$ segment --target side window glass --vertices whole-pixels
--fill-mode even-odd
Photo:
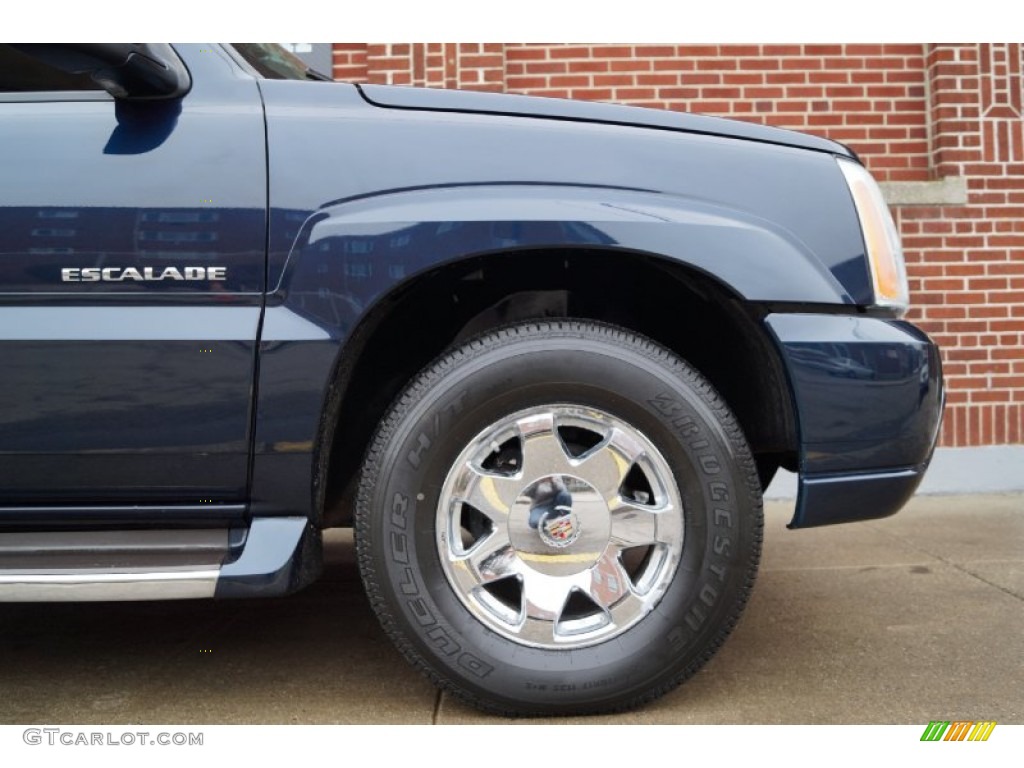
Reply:
[[[103,89],[90,78],[88,74],[70,74],[29,56],[8,45],[0,44],[0,93],[21,92],[70,91],[98,91]]]

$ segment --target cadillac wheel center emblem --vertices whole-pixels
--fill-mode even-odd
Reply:
[[[551,515],[544,517],[538,529],[540,537],[546,545],[556,548],[562,548],[570,546],[580,537],[581,527],[577,516],[571,512],[562,513],[557,516]]]

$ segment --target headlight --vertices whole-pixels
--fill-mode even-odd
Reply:
[[[876,305],[895,309],[898,316],[903,316],[909,305],[909,290],[904,259],[899,234],[879,187],[870,174],[859,163],[841,158],[836,159],[846,180],[855,204],[865,242],[872,280]]]

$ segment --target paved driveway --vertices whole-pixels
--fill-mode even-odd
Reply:
[[[917,497],[905,511],[888,520],[804,531],[786,531],[791,503],[769,503],[762,571],[743,619],[720,653],[681,689],[635,713],[586,719],[591,722],[650,723],[926,723],[931,720],[988,719],[1024,724],[1024,496]],[[498,722],[442,695],[403,662],[381,633],[361,591],[349,534],[331,534],[325,579],[297,596],[266,601],[99,604],[0,604],[0,723],[425,723]]]

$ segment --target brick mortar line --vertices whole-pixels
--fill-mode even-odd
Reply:
[[[664,62],[730,62],[745,63],[767,61],[791,61],[804,60],[803,65],[813,62],[820,63],[827,58],[859,58],[846,56],[790,55],[768,54],[736,56],[720,55],[699,55],[685,53],[659,56],[634,54],[627,56],[592,55],[582,56],[561,56],[545,58],[511,56],[510,60],[518,64],[594,61],[611,62],[636,60]],[[877,63],[880,58],[887,57],[859,57],[872,62],[872,66],[854,67],[824,67],[812,69],[790,68],[797,71],[816,72],[841,72],[846,73],[924,71],[924,64],[911,57],[904,57],[903,68],[888,67]],[[937,76],[950,81],[957,80],[973,80],[979,77],[975,74],[942,74]],[[758,69],[754,73],[782,71]],[[498,56],[498,53],[472,54],[473,55]],[[701,71],[694,66],[686,71]],[[523,50],[518,47],[510,50]],[[724,70],[732,72],[738,70]]]
[[[748,63],[769,60],[779,60],[780,57],[771,55],[740,57],[705,57],[684,55],[660,57],[635,55],[622,57],[562,57],[547,59],[521,59],[513,57],[509,60],[517,64],[546,63],[617,62],[634,61],[638,60],[654,62],[683,62],[704,61]],[[679,71],[710,74],[723,73],[757,74],[781,72],[790,73],[833,73],[852,74],[870,72],[882,73],[911,71],[915,72],[924,71],[919,67],[909,65],[899,70],[883,66],[855,68],[845,68],[823,67],[819,69],[803,69],[799,67],[786,68],[780,65],[779,69],[757,69],[746,72],[741,66],[734,69],[715,69],[687,68]],[[957,76],[961,80],[975,79],[976,76]],[[914,82],[904,84],[917,86],[918,82]],[[884,81],[880,84],[894,85]],[[879,83],[865,83],[862,85],[870,85]],[[813,59],[816,57],[796,57]],[[898,85],[905,81],[896,81]],[[500,54],[486,54],[496,56]]]

